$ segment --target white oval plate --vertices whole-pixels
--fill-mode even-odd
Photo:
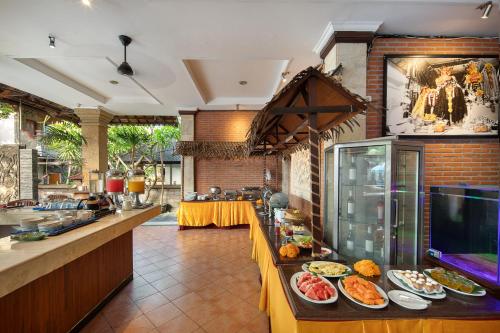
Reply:
[[[313,272],[309,271],[309,264],[311,264],[313,262],[318,262],[333,263],[335,262],[325,261],[309,261],[311,262],[307,262],[302,265],[302,270],[306,272],[311,272],[309,273],[320,275],[327,278],[336,278],[348,275],[352,273],[352,269],[347,266],[342,264],[338,264],[343,266],[346,268],[345,272],[339,275],[330,275]]]
[[[442,287],[440,293],[436,293],[430,294],[414,289],[407,285],[402,281],[395,276],[393,270],[389,270],[388,272],[387,270],[387,276],[391,282],[392,282],[400,288],[417,295],[420,296],[432,299],[443,299],[446,297],[446,293],[444,289]]]
[[[297,285],[297,281],[302,274],[305,274],[305,272],[298,272],[294,274],[293,274],[290,280],[290,284],[292,289],[297,295],[303,299],[312,303],[319,304],[328,304],[336,302],[338,298],[338,292],[334,285],[324,277],[318,275],[318,277],[324,281],[327,284],[334,290],[334,294],[330,299],[322,301],[318,301],[311,299],[303,294],[299,289]]]
[[[457,290],[441,284],[443,287],[456,293],[463,295],[469,296],[480,297],[486,295],[486,290],[481,286],[473,281],[469,279],[466,280],[468,280],[475,284],[475,286],[476,286],[482,289],[475,293],[468,293]],[[425,269],[423,273],[427,276],[431,278],[432,278],[431,274],[429,273],[433,270],[431,269]]]
[[[360,301],[357,300],[350,295],[344,288],[342,282],[343,278],[338,280],[338,285],[339,289],[344,295],[345,296],[353,302],[361,306],[372,309],[380,309],[385,308],[389,304],[389,300],[387,295],[384,290],[377,285],[373,283],[370,280],[369,282],[375,285],[376,289],[379,293],[384,299],[385,300],[384,304],[378,305],[371,305],[365,304]]]
[[[396,290],[390,290],[388,294],[389,299],[400,306],[412,310],[423,310],[428,308],[428,304],[424,303],[423,299],[417,295],[406,291]],[[416,299],[418,301],[413,301],[399,298],[401,294],[407,297],[412,299]]]

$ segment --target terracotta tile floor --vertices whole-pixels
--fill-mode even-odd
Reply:
[[[134,229],[134,280],[129,284],[84,328],[83,332],[101,333],[114,332],[152,332],[181,333],[199,332],[236,333],[241,332],[264,333],[268,332],[268,317],[258,311],[260,285],[258,281],[259,273],[257,265],[251,261],[251,243],[248,237],[248,229],[221,230],[207,229],[178,231],[176,226],[142,226]]]

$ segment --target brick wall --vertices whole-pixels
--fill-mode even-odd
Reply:
[[[425,177],[424,181],[426,193],[424,223],[424,248],[428,248],[429,194],[430,185],[450,185],[462,182],[481,185],[486,184],[500,185],[500,145],[498,139],[477,138],[459,139],[424,139],[420,140],[425,142]],[[383,55],[388,54],[461,54],[488,55],[500,53],[500,47],[497,39],[474,39],[470,38],[450,40],[430,39],[415,39],[379,38],[374,41],[372,49],[368,57],[367,74],[367,95],[372,97],[372,105],[381,110],[383,97]],[[367,138],[378,137],[382,135],[382,118],[381,114],[371,110],[367,115]]]
[[[245,186],[263,186],[263,172],[264,162],[262,158],[250,158],[241,160],[203,160],[197,159],[195,163],[195,191],[202,193],[207,193],[210,186],[219,186],[223,189],[239,189]],[[244,141],[251,122],[256,115],[256,111],[200,111],[195,116],[195,140],[216,141]],[[266,161],[267,168],[271,170],[272,178],[270,185],[274,188],[281,188],[281,162],[277,161],[275,157],[268,157]]]
[[[195,116],[195,141],[244,141],[251,122],[257,113],[256,111],[200,111]]]

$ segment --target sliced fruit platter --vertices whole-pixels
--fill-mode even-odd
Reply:
[[[351,275],[346,277],[339,279],[338,284],[339,290],[349,299],[355,303],[362,306],[373,309],[381,309],[386,307],[389,303],[388,297],[384,290],[375,284],[356,275]]]
[[[320,275],[324,277],[333,278],[339,277],[351,274],[352,270],[348,266],[338,263],[326,261],[311,261],[303,264],[302,269],[307,272],[311,272],[311,273]]]
[[[331,282],[324,278],[313,274],[309,272],[296,272],[291,278],[290,282],[292,289],[301,298],[310,302],[318,304],[327,304],[336,302],[338,298],[338,294],[336,288]]]
[[[440,284],[431,278],[417,271],[405,270],[390,270],[386,272],[389,280],[399,287],[405,290],[420,296],[433,299],[442,299],[446,297],[446,293]]]
[[[429,277],[430,277],[442,285],[443,287],[453,291],[460,294],[470,296],[483,296],[487,293],[484,288],[478,284],[454,271],[446,270],[442,268],[436,268],[432,269],[428,269],[424,270],[424,274]]]

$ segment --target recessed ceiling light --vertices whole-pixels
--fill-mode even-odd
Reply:
[[[115,80],[110,80],[109,83],[115,85],[119,84],[119,82]]]
[[[248,82],[244,80],[240,80],[242,81],[239,81],[239,84],[243,86],[247,84]]]
[[[91,4],[91,0],[81,0],[82,4],[88,7],[91,7],[92,3]]]

